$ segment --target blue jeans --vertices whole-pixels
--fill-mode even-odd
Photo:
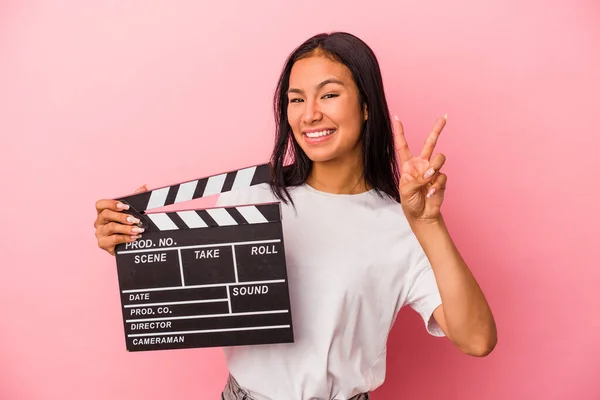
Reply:
[[[223,391],[221,396],[221,400],[254,400],[245,390],[241,388],[235,379],[230,375],[229,376],[226,385]],[[369,400],[370,398],[369,393],[362,393],[351,398],[351,400]],[[279,400],[290,400],[288,399],[276,399]]]

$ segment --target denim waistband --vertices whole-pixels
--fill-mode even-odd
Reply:
[[[241,388],[233,376],[229,375],[227,382],[221,396],[221,400],[255,400],[248,392]],[[352,397],[352,398],[348,400],[369,400],[370,398],[369,393],[363,393]],[[280,399],[283,400],[289,400],[287,399]]]

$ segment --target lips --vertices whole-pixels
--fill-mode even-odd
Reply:
[[[312,145],[319,145],[328,141],[332,138],[334,134],[337,130],[335,129],[322,129],[318,130],[305,131],[303,134],[304,140],[307,144]]]
[[[326,129],[322,130],[316,131],[305,132],[305,135],[309,138],[313,139],[322,137],[330,135],[335,132],[335,129]]]

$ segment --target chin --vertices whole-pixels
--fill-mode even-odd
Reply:
[[[303,149],[308,158],[313,162],[326,162],[331,161],[339,157],[337,153],[330,150],[324,149]]]
[[[346,148],[335,146],[331,146],[316,148],[309,146],[300,146],[309,159],[313,162],[325,163],[343,159],[348,160],[354,159],[356,157],[360,157],[360,146],[356,146],[351,148]]]
[[[315,156],[307,155],[309,159],[313,162],[323,163],[326,162],[331,161],[335,159],[335,157],[319,156]]]
[[[306,143],[303,138],[295,138],[299,144],[301,149],[312,162],[325,162],[330,161],[336,158],[339,152],[335,151],[335,146],[331,145],[335,143],[329,143],[326,145],[317,145]]]

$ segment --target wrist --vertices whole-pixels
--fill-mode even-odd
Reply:
[[[413,221],[410,225],[414,235],[432,264],[439,264],[447,262],[448,256],[455,253],[455,247],[448,230],[442,217],[433,220],[419,221]],[[442,261],[443,258],[447,261]]]
[[[445,224],[443,218],[440,213],[437,217],[433,218],[428,218],[424,219],[418,218],[409,218],[408,220],[409,224],[414,231],[424,231],[439,230],[440,228],[445,229]]]

